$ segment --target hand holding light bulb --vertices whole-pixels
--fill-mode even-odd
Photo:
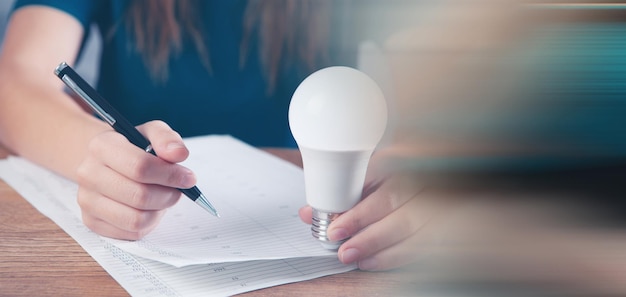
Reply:
[[[418,232],[429,218],[432,207],[424,207],[423,201],[418,204],[418,193],[421,189],[413,175],[392,175],[382,181],[376,174],[366,175],[371,156],[386,129],[387,111],[385,99],[378,85],[370,78],[357,70],[346,67],[329,67],[314,73],[304,80],[294,93],[289,110],[289,123],[301,153],[305,178],[305,188],[308,206],[302,208],[299,214],[303,221],[312,225],[312,233],[326,248],[337,249],[340,261],[347,264],[356,262],[361,270],[384,270],[410,263],[415,259],[415,247],[424,237]]]
[[[376,83],[370,77],[359,71],[348,67],[336,66],[320,70],[312,74],[302,82],[293,95],[289,110],[289,121],[291,129],[302,155],[305,181],[306,200],[313,209],[313,221],[312,228],[313,236],[319,239],[327,249],[337,249],[341,243],[329,240],[327,233],[328,227],[335,217],[351,208],[360,201],[367,168],[371,155],[385,132],[387,120],[387,109],[384,95]]]

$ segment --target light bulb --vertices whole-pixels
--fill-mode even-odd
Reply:
[[[303,164],[306,201],[313,209],[312,233],[326,249],[336,250],[343,242],[331,242],[327,236],[327,230],[331,222],[340,214],[350,209],[360,201],[369,160],[385,131],[387,122],[387,107],[383,93],[375,81],[365,74],[355,69],[341,66],[333,66],[316,71],[305,79],[294,92],[289,108],[289,123],[292,133],[301,152]]]

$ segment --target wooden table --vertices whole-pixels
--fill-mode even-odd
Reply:
[[[81,247],[55,223],[40,213],[3,181],[0,182],[0,296],[128,296],[127,292]],[[398,272],[375,273],[359,271],[329,276],[307,281],[273,287],[246,293],[241,296],[306,296],[310,295],[329,296],[389,296],[401,282]],[[7,153],[0,147],[0,158],[6,157]]]

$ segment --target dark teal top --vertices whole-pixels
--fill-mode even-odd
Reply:
[[[295,66],[281,69],[275,91],[269,96],[258,56],[257,43],[253,35],[246,64],[241,69],[239,65],[240,43],[242,35],[242,20],[246,2],[237,0],[217,0],[213,1],[199,1],[203,24],[207,39],[213,72],[209,73],[202,64],[191,39],[184,39],[183,52],[170,59],[169,79],[164,83],[152,80],[140,55],[131,44],[132,40],[122,26],[111,39],[104,38],[97,84],[98,91],[135,125],[156,119],[163,120],[184,137],[211,134],[228,134],[256,146],[296,147],[290,132],[287,118],[289,101],[296,87],[310,73]],[[87,33],[94,23],[104,37],[117,22],[122,20],[129,0],[16,0],[15,8],[35,4],[51,6],[69,13],[82,23]],[[333,43],[330,62],[334,65],[354,66],[355,61],[356,45],[343,35],[348,23],[346,10],[337,5],[332,14],[341,14],[341,18],[333,17],[333,39],[342,41]]]

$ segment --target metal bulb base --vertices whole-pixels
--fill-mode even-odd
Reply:
[[[338,250],[339,246],[346,240],[336,241],[331,241],[328,237],[327,229],[330,225],[341,213],[324,212],[313,208],[312,219],[312,226],[311,228],[313,237],[317,238],[319,240],[323,247],[329,250]]]

